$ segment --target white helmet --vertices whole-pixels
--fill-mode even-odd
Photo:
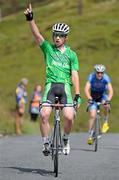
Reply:
[[[101,64],[98,64],[94,66],[94,70],[97,72],[104,72],[106,70],[105,66]]]
[[[67,35],[69,32],[69,26],[67,24],[63,23],[57,23],[53,25],[52,30],[54,32],[59,32],[65,35]]]

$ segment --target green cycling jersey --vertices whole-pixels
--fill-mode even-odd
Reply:
[[[59,83],[67,83],[71,85],[71,71],[78,71],[79,69],[78,59],[76,53],[70,49],[71,48],[65,45],[65,51],[63,53],[55,47],[55,45],[50,44],[48,41],[44,40],[40,46],[44,54],[45,61],[46,65],[46,83],[50,83],[54,82]]]

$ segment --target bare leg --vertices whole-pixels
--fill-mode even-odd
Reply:
[[[108,123],[109,115],[109,105],[105,105],[103,106],[104,108],[104,120],[107,124]]]
[[[51,107],[43,107],[41,110],[40,114],[41,116],[40,126],[41,134],[44,139],[47,138],[48,138],[50,129],[50,127],[49,120],[48,122],[52,109]]]
[[[66,156],[67,155],[70,153],[70,149],[69,136],[70,133],[72,128],[74,116],[74,109],[71,107],[67,107],[63,109],[64,121],[64,128],[63,143],[63,152]]]
[[[87,141],[88,144],[91,145],[93,144],[93,137],[92,139],[94,132],[94,127],[96,115],[96,109],[92,109],[90,110],[89,111],[89,137]]]
[[[63,109],[64,123],[64,132],[65,134],[69,134],[71,131],[73,123],[74,115],[74,109],[71,107],[67,107]]]
[[[23,119],[22,121],[22,115],[20,115],[18,111],[16,111],[16,115],[15,124],[15,131],[17,135],[21,135],[22,134],[21,130],[22,124]]]
[[[93,109],[89,111],[89,117],[90,115],[89,120],[89,133],[93,134],[90,132],[92,131],[93,133],[95,120],[96,116],[96,109]]]
[[[106,133],[109,129],[108,121],[109,115],[109,105],[105,105],[103,106],[104,108],[104,123],[102,127],[102,133]]]

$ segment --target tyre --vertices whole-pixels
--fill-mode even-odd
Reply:
[[[55,128],[54,139],[54,150],[53,155],[54,165],[54,169],[55,177],[59,176],[58,175],[58,158],[59,144],[59,122],[56,122]]]
[[[96,152],[98,149],[98,142],[99,128],[99,120],[97,115],[95,123],[95,131],[94,144],[94,151]]]

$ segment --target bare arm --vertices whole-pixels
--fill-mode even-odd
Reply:
[[[41,44],[44,40],[43,36],[41,35],[37,26],[34,20],[33,20],[29,22],[30,27],[33,34],[37,43],[37,44]]]
[[[29,24],[31,31],[33,34],[37,43],[37,44],[41,44],[44,40],[44,39],[40,32],[39,31],[39,30],[34,20],[33,19],[33,18],[27,21],[29,21]],[[29,4],[29,8],[26,9],[24,13],[26,16],[30,15],[34,16],[33,15],[31,4]]]
[[[85,94],[87,98],[88,99],[92,99],[90,92],[90,88],[91,86],[89,81],[87,81],[84,89]]]
[[[112,84],[110,82],[108,85],[108,99],[110,102],[113,96],[113,91]]]
[[[75,94],[80,94],[80,87],[79,76],[77,71],[72,71],[72,75],[71,76],[73,85],[74,85]]]

